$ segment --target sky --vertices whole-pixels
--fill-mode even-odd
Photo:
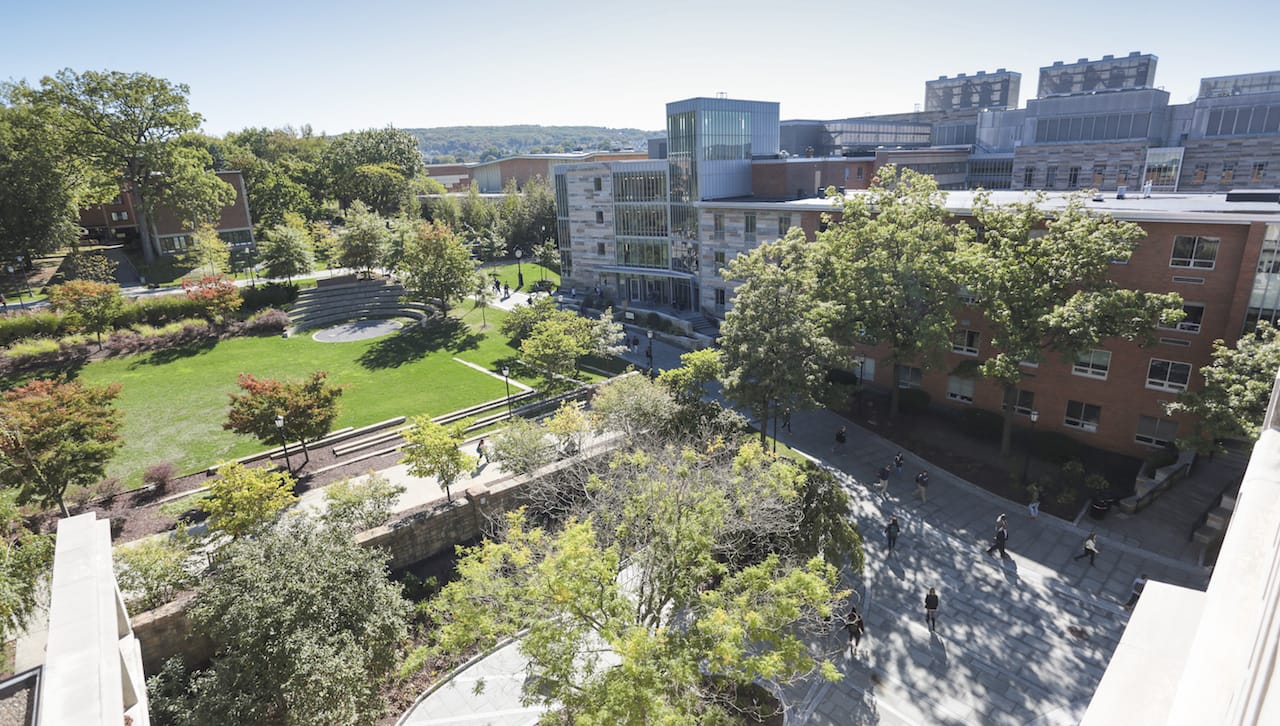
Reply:
[[[1170,92],[1174,104],[1192,100],[1201,77],[1280,70],[1280,1],[1266,0],[1135,2],[937,1],[795,3],[757,0],[652,0],[642,3],[569,0],[363,0],[356,2],[137,0],[107,3],[100,0],[5,0],[0,5],[0,80],[34,82],[61,69],[139,71],[190,86],[190,107],[204,117],[204,132],[217,135],[247,127],[303,126],[331,134],[364,128],[526,124],[663,129],[666,102],[723,92],[732,98],[780,102],[782,119],[829,119],[912,110],[923,103],[925,80],[1004,67],[1022,74],[1020,107],[1034,94],[1040,66],[1138,51],[1157,55],[1156,85]]]

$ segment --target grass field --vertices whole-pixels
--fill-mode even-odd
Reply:
[[[525,262],[518,266],[516,263],[482,267],[481,271],[487,278],[491,271],[497,271],[502,282],[510,286],[512,290],[518,290],[517,284],[519,272],[523,269],[525,285],[525,291],[529,290],[535,283],[544,278],[558,287],[560,283],[560,278],[559,274],[536,263]]]
[[[453,360],[455,356],[495,371],[517,354],[496,328],[506,313],[492,308],[485,311],[488,326],[480,330],[480,312],[465,304],[454,311],[460,317],[453,326],[426,331],[410,330],[401,334],[350,343],[317,343],[305,334],[292,338],[239,338],[204,347],[191,347],[90,363],[79,372],[79,380],[90,384],[123,383],[117,405],[124,413],[123,446],[109,468],[108,475],[120,478],[129,489],[140,485],[141,472],[149,465],[172,460],[184,474],[265,448],[257,440],[223,430],[230,392],[238,391],[237,378],[242,371],[261,377],[301,378],[316,370],[327,370],[331,382],[346,386],[335,428],[364,425],[401,415],[440,414],[506,395],[502,378],[488,376]],[[513,377],[534,383],[514,370]]]

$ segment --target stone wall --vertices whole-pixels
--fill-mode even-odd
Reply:
[[[192,632],[192,623],[188,612],[196,593],[192,591],[183,594],[177,599],[160,607],[133,615],[132,625],[141,649],[144,671],[148,676],[157,673],[165,661],[174,656],[181,656],[188,667],[199,665],[209,660],[213,653],[213,644],[209,639]]]

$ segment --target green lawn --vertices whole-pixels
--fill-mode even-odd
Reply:
[[[107,473],[120,478],[128,488],[139,486],[141,473],[148,465],[173,460],[184,474],[262,449],[263,445],[251,438],[222,430],[230,393],[238,390],[236,379],[242,371],[262,377],[301,378],[316,370],[328,370],[329,380],[346,386],[336,427],[358,427],[400,415],[437,415],[505,395],[504,383],[452,360],[455,356],[495,370],[517,353],[495,327],[506,314],[493,308],[486,311],[488,326],[480,331],[480,312],[467,304],[454,310],[463,319],[449,330],[409,331],[403,334],[350,343],[316,343],[307,334],[291,338],[238,338],[206,347],[192,347],[90,363],[78,372],[81,381],[94,384],[118,382],[124,385],[117,405],[124,413],[123,446]],[[513,370],[513,376],[534,383]]]
[[[560,278],[559,274],[536,263],[530,262],[525,262],[520,265],[513,263],[481,268],[480,272],[488,278],[491,271],[497,271],[502,282],[510,286],[512,290],[517,290],[518,274],[521,268],[523,269],[526,292],[536,282],[544,278],[559,288]]]

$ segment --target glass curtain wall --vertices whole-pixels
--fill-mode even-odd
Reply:
[[[1267,225],[1254,279],[1242,333],[1252,332],[1260,319],[1274,324],[1280,321],[1280,223]]]

